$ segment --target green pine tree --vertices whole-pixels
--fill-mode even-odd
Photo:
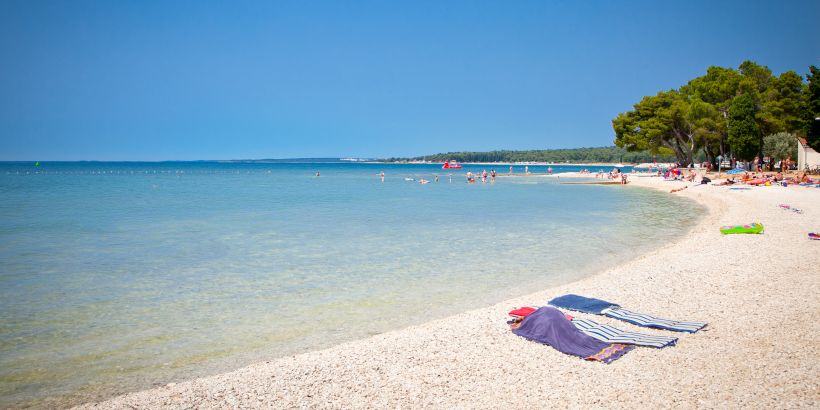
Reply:
[[[744,93],[739,96],[734,98],[729,109],[728,140],[729,145],[732,151],[737,158],[745,160],[752,160],[758,153],[760,149],[760,131],[755,118],[756,111],[755,107],[755,103],[751,95]]]

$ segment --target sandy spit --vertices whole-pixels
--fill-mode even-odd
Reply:
[[[716,186],[694,186],[674,194],[692,198],[709,208],[699,224],[672,244],[661,244],[652,252],[588,278],[486,307],[327,349],[255,364],[232,372],[119,396],[105,402],[86,404],[78,408],[445,408],[743,408],[817,408],[820,404],[820,241],[808,241],[807,232],[820,230],[820,189],[796,187],[759,187],[745,192]],[[710,322],[707,328],[695,334],[680,334],[677,346],[663,349],[637,348],[611,365],[585,361],[512,335],[505,322],[510,308],[526,305],[544,305],[551,297],[574,293],[610,300],[630,309],[669,318]],[[760,222],[766,227],[763,235],[720,235],[719,225]],[[633,178],[625,190],[640,186],[668,190],[685,186],[680,182],[665,182],[655,178]],[[659,334],[670,332],[641,328],[599,316],[581,315],[628,330]],[[802,215],[778,208],[783,202],[804,210]]]

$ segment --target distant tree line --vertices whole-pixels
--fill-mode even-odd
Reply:
[[[657,161],[662,162],[671,162],[675,160],[675,156],[670,154],[654,154],[648,151],[630,151],[624,148],[612,146],[608,147],[599,147],[564,149],[532,150],[523,150],[519,151],[503,150],[484,152],[454,152],[442,153],[410,158],[389,158],[384,160],[391,162],[416,161],[443,162],[449,160],[455,160],[461,162],[538,162],[561,163],[582,163],[605,162],[611,163],[622,162],[636,163]]]
[[[820,149],[820,102],[820,71],[812,65],[806,81],[794,71],[787,71],[778,76],[773,75],[769,68],[746,60],[737,68],[709,67],[705,75],[695,78],[679,88],[660,92],[653,96],[646,96],[633,106],[633,110],[622,113],[612,120],[616,146],[632,151],[674,156],[679,163],[687,165],[702,157],[716,165],[716,157],[752,160],[757,156],[770,155],[775,161],[796,152],[796,137],[805,137],[813,148]]]

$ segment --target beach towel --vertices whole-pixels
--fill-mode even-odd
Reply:
[[[629,332],[607,325],[597,323],[591,320],[575,318],[571,321],[573,325],[587,335],[602,341],[609,343],[618,343],[659,348],[675,345],[678,339],[677,337],[659,336],[633,332]]]
[[[527,306],[518,308],[507,313],[514,318],[522,319],[527,316],[536,311],[540,307],[532,307]],[[563,312],[565,317],[569,320],[573,320],[573,316],[567,313]]]
[[[731,175],[740,174],[746,172],[746,171],[742,169],[737,168],[730,171],[726,172],[726,174]]]
[[[641,326],[676,331],[693,333],[708,325],[704,322],[680,321],[655,317],[653,316],[630,311],[622,308],[618,305],[613,303],[598,299],[584,297],[577,295],[569,294],[552,299],[548,303],[553,306],[594,314],[605,315],[621,320]]]
[[[525,317],[536,311],[536,308],[530,307],[523,307],[511,311],[508,313],[510,316],[521,317]]]
[[[820,240],[820,234],[811,232],[812,233],[808,233],[808,236],[810,240]]]
[[[616,304],[598,299],[585,297],[572,294],[568,294],[552,299],[549,303],[550,305],[591,314],[602,314],[603,311],[609,308],[620,306]]]
[[[546,306],[540,308],[526,317],[519,323],[513,324],[512,332],[519,336],[548,345],[565,354],[581,357],[587,360],[601,361],[608,364],[624,355],[636,346],[631,345],[607,343],[586,335],[577,328],[556,308]]]
[[[627,310],[619,307],[609,309],[604,312],[605,315],[611,317],[631,323],[640,326],[682,332],[694,333],[706,326],[706,322],[682,321],[660,318]]]
[[[791,206],[788,204],[779,204],[779,207],[786,210],[789,210],[796,213],[802,213],[802,210]]]

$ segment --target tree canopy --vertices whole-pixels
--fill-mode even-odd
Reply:
[[[755,105],[750,93],[745,93],[734,98],[730,107],[729,112],[728,142],[730,147],[736,156],[740,159],[747,160],[751,160],[756,156],[761,148],[759,142],[761,136],[759,127],[755,119]]]
[[[805,119],[810,125],[807,134],[807,139],[809,146],[820,152],[820,120],[816,119],[820,117],[820,69],[814,66],[810,66],[810,72],[807,76],[808,84],[806,94],[807,115]]]
[[[717,156],[751,159],[758,155],[763,145],[762,136],[783,132],[806,136],[812,125],[820,133],[820,124],[816,125],[805,114],[811,104],[811,83],[818,70],[812,66],[808,86],[795,71],[787,71],[776,77],[768,67],[746,60],[737,69],[714,66],[708,68],[705,75],[693,79],[679,88],[644,97],[631,110],[620,114],[612,120],[616,146],[632,151],[660,152],[665,150],[674,154],[678,162],[687,165],[692,163],[700,153],[714,163]],[[820,117],[820,91],[815,87],[818,102],[816,114]]]
[[[790,157],[793,159],[797,159],[797,139],[793,134],[782,132],[764,137],[764,154],[772,158],[773,158],[772,164],[778,160],[782,160]]]

